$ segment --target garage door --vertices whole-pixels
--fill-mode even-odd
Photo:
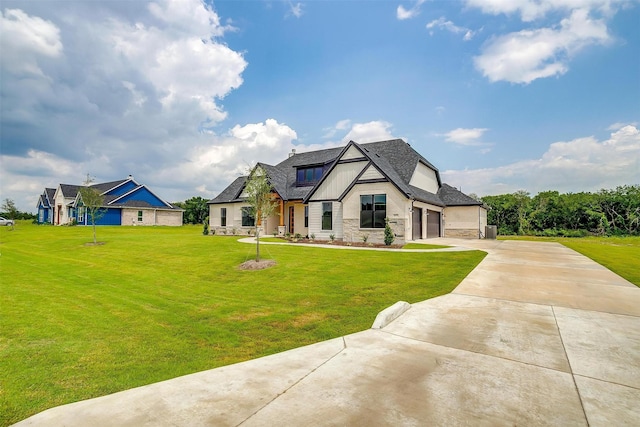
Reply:
[[[427,210],[427,238],[433,238],[440,237],[440,212],[429,210]]]
[[[422,212],[423,212],[421,208],[417,208],[413,207],[412,232],[412,236],[413,240],[417,240],[422,238],[421,234],[422,232]]]

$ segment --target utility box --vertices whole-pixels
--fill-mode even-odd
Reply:
[[[488,239],[496,239],[497,237],[497,226],[495,225],[489,225],[485,226],[485,238]]]

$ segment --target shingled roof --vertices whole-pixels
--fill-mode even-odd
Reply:
[[[441,182],[438,169],[422,156],[403,140],[399,139],[359,144],[352,141],[347,145],[352,144],[359,148],[363,153],[381,172],[392,183],[403,193],[410,198],[439,206],[448,206],[478,205],[482,203],[465,195],[456,189]],[[300,153],[291,155],[283,161],[274,166],[263,163],[258,163],[265,171],[273,188],[284,201],[305,200],[316,186],[301,186],[296,184],[297,178],[297,169],[301,167],[322,166],[326,168],[330,168],[347,146]],[[440,189],[437,194],[432,193],[409,184],[418,163],[422,163],[435,171],[436,176]],[[216,204],[243,201],[239,198],[248,177],[244,176],[236,179],[216,197],[207,203]]]
[[[444,202],[446,206],[469,206],[482,205],[483,203],[463,193],[454,187],[444,183],[439,190],[438,193],[439,198]]]
[[[216,197],[208,202],[211,204],[226,203],[240,201],[242,200],[238,198],[242,190],[247,179],[246,175],[237,178],[224,190]]]

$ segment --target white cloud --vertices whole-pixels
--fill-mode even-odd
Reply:
[[[610,139],[599,141],[593,137],[578,138],[567,142],[552,143],[540,159],[525,160],[503,166],[492,168],[465,170],[449,170],[442,172],[443,179],[451,185],[463,187],[463,191],[483,195],[508,193],[523,189],[531,193],[549,190],[557,190],[563,192],[598,191],[603,188],[614,188],[620,185],[640,183],[640,132],[636,126],[626,125],[610,135]]]
[[[289,5],[289,9],[287,15],[285,16],[293,16],[297,18],[300,18],[303,14],[304,12],[302,3],[298,2],[299,3],[293,4],[290,0],[288,4]]]
[[[357,143],[362,143],[394,139],[394,137],[390,131],[392,124],[385,121],[371,121],[366,123],[356,123],[352,125],[351,129],[342,139],[343,143],[352,140]]]
[[[410,19],[420,14],[420,6],[427,0],[417,0],[415,4],[411,8],[407,9],[401,5],[397,6],[396,15],[398,20],[403,20]]]
[[[455,25],[452,21],[448,20],[444,17],[441,17],[437,19],[430,22],[425,27],[430,30],[430,35],[434,35],[434,28],[436,29],[445,30],[455,34],[459,34],[464,33],[463,40],[468,41],[472,39],[475,34],[475,32],[465,27]]]
[[[100,180],[118,179],[133,174],[143,182],[156,187],[162,183],[171,192],[190,192],[203,183],[195,175],[190,183],[183,175],[175,182],[160,182],[155,179],[158,174],[190,159],[199,148],[207,144],[214,128],[226,117],[220,100],[243,83],[242,74],[247,64],[242,54],[231,49],[219,39],[232,27],[221,25],[219,17],[210,6],[199,0],[158,0],[149,3],[137,2],[60,2],[54,7],[44,7],[41,2],[23,2],[18,9],[4,9],[1,17],[0,36],[2,54],[0,64],[3,82],[1,126],[3,130],[2,153],[2,196],[22,200],[37,196],[43,189],[38,189],[33,196],[25,196],[35,178],[41,186],[80,182],[87,171]],[[19,207],[32,210],[31,201]],[[52,162],[60,166],[55,168],[47,167]]]
[[[597,11],[602,14],[609,15],[615,8],[615,4],[624,4],[628,0],[466,0],[466,6],[479,8],[482,12],[495,15],[502,14],[519,14],[522,21],[526,22],[530,22],[543,17],[552,12],[569,12],[576,9],[587,9]]]
[[[18,9],[8,9],[0,12],[0,27],[2,34],[0,45],[2,49],[2,67],[10,73],[25,76],[33,75],[45,77],[38,63],[42,59],[59,57],[63,51],[63,46],[60,36],[60,29],[50,21],[29,15]]]
[[[639,122],[635,121],[630,123],[622,122],[618,122],[614,123],[608,127],[607,126],[607,130],[615,131],[619,130],[624,127],[630,125],[636,127],[637,127]]]
[[[335,146],[343,145],[351,140],[360,143],[387,140],[396,138],[391,133],[392,124],[385,121],[372,121],[365,123],[353,123],[348,119],[337,121],[334,126],[324,129],[325,133],[324,138],[332,138],[338,135],[343,134],[339,141],[329,142]]]
[[[274,119],[268,119],[264,122],[233,126],[224,136],[211,135],[199,145],[191,148],[185,155],[183,159],[169,167],[159,171],[154,171],[148,179],[159,186],[163,186],[167,183],[178,183],[177,187],[191,187],[191,191],[203,193],[207,197],[212,197],[221,191],[237,177],[244,174],[249,167],[259,162],[270,164],[276,164],[287,158],[288,153],[296,147],[292,142],[298,138],[296,132],[287,125],[279,123]],[[173,189],[167,188],[167,193],[171,193]]]
[[[439,136],[445,136],[445,140],[459,145],[470,146],[474,146],[487,145],[479,140],[488,129],[486,128],[457,128],[455,129],[443,134],[439,134]]]
[[[544,28],[533,30],[524,30],[493,38],[483,47],[481,55],[474,57],[475,67],[480,71],[492,82],[503,80],[514,83],[522,83],[527,84],[536,79],[565,74],[569,68],[568,62],[574,54],[588,46],[600,44],[605,44],[611,40],[605,21],[591,19],[587,10],[579,9],[572,12],[570,17],[562,20],[558,28]]]
[[[338,121],[335,125],[334,125],[330,127],[322,129],[326,132],[323,136],[324,139],[331,138],[335,136],[339,131],[342,131],[350,128],[351,124],[351,120],[347,119],[346,119]]]

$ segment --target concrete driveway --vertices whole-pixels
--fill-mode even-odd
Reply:
[[[489,255],[451,294],[412,305],[409,310],[383,328],[370,330],[278,354],[47,410],[17,425],[102,426],[299,426],[303,425],[510,426],[520,425],[579,426],[640,426],[640,289],[591,260],[559,244],[539,242],[435,239],[427,242],[483,249]]]

